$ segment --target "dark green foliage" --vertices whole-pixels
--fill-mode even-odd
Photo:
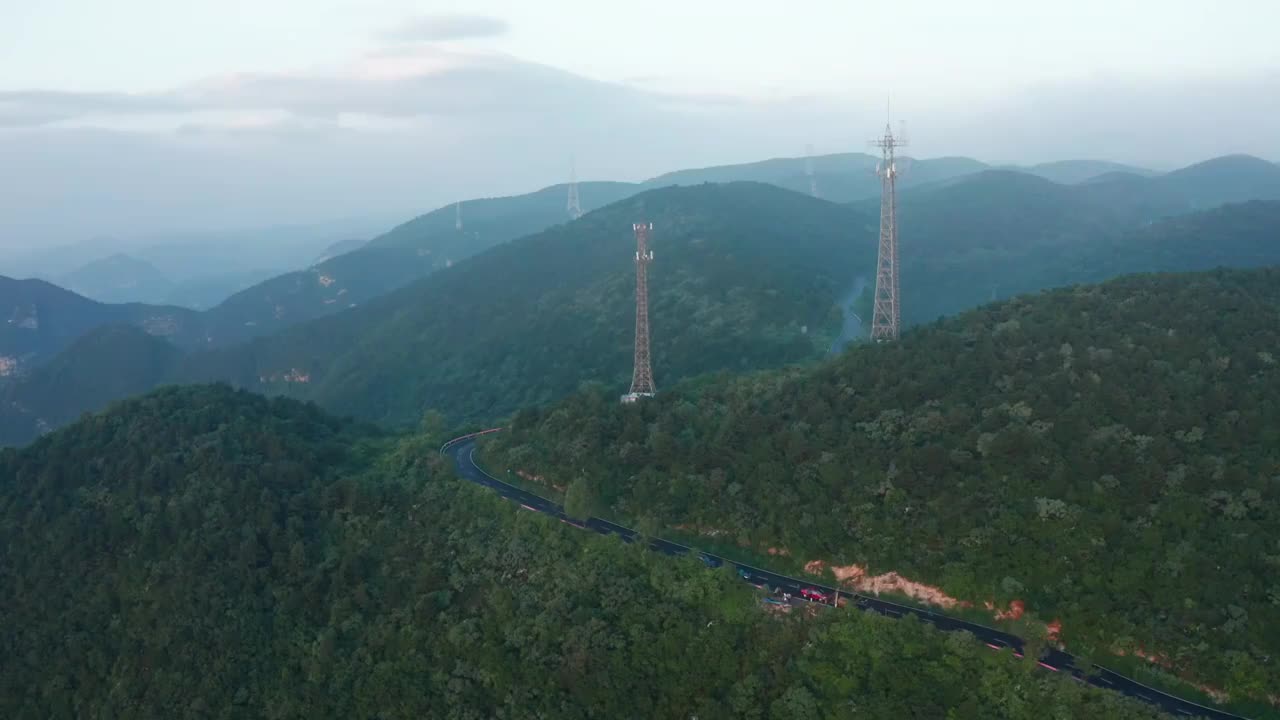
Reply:
[[[132,325],[111,325],[92,330],[49,363],[38,368],[20,382],[0,387],[0,445],[23,444],[49,428],[61,426],[75,419],[87,408],[101,408],[113,400],[147,391],[173,370],[182,354],[173,345]]]
[[[379,439],[292,401],[272,401],[217,386],[164,390],[77,423],[22,451],[0,451],[0,712],[13,720],[77,718],[647,718],[1046,717],[1153,718],[1154,713],[1113,693],[1089,689],[988,650],[969,638],[849,611],[802,617],[769,615],[731,572],[711,572],[693,559],[678,561],[567,528],[456,481],[443,480],[434,438]]]
[[[307,324],[234,350],[191,358],[184,379],[222,379],[271,392],[290,392],[339,412],[399,424],[414,422],[427,407],[439,409],[454,420],[494,417],[525,405],[547,402],[571,392],[584,380],[600,380],[623,393],[631,375],[634,319],[634,221],[654,222],[652,245],[657,259],[649,272],[655,372],[659,386],[711,370],[760,368],[811,360],[823,355],[841,321],[833,303],[859,273],[867,273],[874,250],[868,220],[846,208],[766,185],[742,183],[656,190],[625,200],[572,222],[493,250],[395,294],[320,323]],[[308,376],[309,383],[286,382],[283,378],[295,368]]]
[[[358,306],[486,249],[567,221],[565,186],[555,186],[532,194],[464,202],[464,231],[455,230],[454,205],[445,206],[406,223],[356,249],[323,260],[306,269],[275,276],[240,291],[202,313],[184,308],[138,304],[112,305],[95,302],[39,280],[16,281],[0,276],[0,306],[9,322],[0,326],[0,356],[20,361],[22,367],[33,368],[52,357],[85,332],[108,323],[131,323],[166,337],[185,350],[227,346]],[[157,271],[144,261],[114,255],[67,277],[87,292],[110,293],[117,284],[142,278],[155,285]],[[624,183],[583,183],[581,190],[583,209],[591,209],[635,193],[639,187]],[[40,325],[33,328],[22,325],[31,318]]]
[[[1274,220],[1280,213],[1280,169],[1269,165],[1276,176],[1272,182],[1245,160],[1226,158],[1155,178],[1127,175],[1111,176],[1076,185],[1060,185],[1019,172],[989,171],[938,186],[901,192],[899,217],[904,319],[910,324],[926,322],[996,299],[1081,282],[1093,282],[1133,272],[1208,269],[1221,263],[1248,266],[1280,262]],[[1167,235],[1180,261],[1171,265],[1145,251]],[[1235,206],[1179,217],[1224,199],[1238,201],[1261,197],[1274,202]],[[1229,257],[1213,246],[1218,242],[1252,250]],[[878,199],[855,205],[867,213],[877,210]],[[1233,192],[1219,191],[1224,184]]]
[[[68,346],[77,338],[94,328],[109,324],[126,323],[133,324],[178,343],[194,342],[201,333],[198,326],[199,314],[184,308],[146,305],[135,303],[115,305],[96,302],[41,280],[16,280],[0,276],[0,366],[9,367],[9,361],[15,363],[18,371],[37,366]]]
[[[798,558],[870,565],[873,572],[894,570],[973,602],[1023,600],[1039,618],[1061,618],[1067,643],[1089,653],[1142,648],[1241,698],[1273,692],[1280,650],[1280,365],[1280,269],[1134,277],[997,304],[909,333],[897,344],[857,347],[818,368],[757,375],[672,390],[633,407],[590,392],[556,406],[516,414],[511,431],[492,440],[503,465],[533,472],[556,482],[585,474],[600,484],[602,500],[622,517],[653,516],[668,524],[713,528],[756,547],[785,546]]]
[[[627,389],[631,368],[633,280],[631,224],[642,217],[654,220],[653,313],[655,370],[660,388],[697,373],[777,366],[819,358],[840,326],[839,309],[859,275],[871,281],[876,228],[874,203],[864,213],[759,184],[670,188],[646,193],[488,252],[401,290],[243,345],[192,354],[163,383],[220,380],[259,391],[296,395],[342,413],[398,424],[414,423],[426,407],[438,408],[452,420],[487,421],[514,409],[558,399],[585,380],[602,381],[619,393]],[[1151,223],[1150,219],[1186,211],[1187,204],[1157,188],[1116,190],[1117,178],[1068,187],[1014,172],[988,172],[935,189],[903,193],[903,306],[907,320],[931,319],[1008,295],[1139,271],[1205,269],[1218,265],[1254,266],[1280,262],[1280,202],[1252,202]],[[230,314],[226,332],[235,335],[235,318],[278,306],[280,318],[261,321],[281,328],[312,307],[330,307],[379,292],[382,280],[405,281],[434,261],[403,248],[385,247],[351,252],[289,281],[267,298],[244,293],[224,305],[246,307]],[[0,424],[13,410],[0,405]],[[862,302],[860,316],[869,323],[871,314]],[[338,274],[339,260],[352,274]]]

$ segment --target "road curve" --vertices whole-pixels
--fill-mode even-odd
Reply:
[[[830,597],[845,599],[858,609],[896,618],[911,615],[944,631],[967,631],[995,650],[1010,648],[1015,656],[1023,657],[1024,642],[1020,637],[989,627],[937,613],[782,575],[705,552],[698,555],[710,566],[732,565],[746,581],[799,597],[801,588],[817,588]],[[617,535],[624,542],[629,543],[644,539],[639,532],[600,518],[576,519],[567,515],[562,506],[553,501],[495,478],[480,468],[475,459],[476,438],[502,429],[495,428],[462,436],[446,442],[439,452],[452,457],[458,474],[467,480],[489,488],[529,510],[549,515],[569,525],[607,535]],[[1039,665],[1051,671],[1069,673],[1074,679],[1094,686],[1119,692],[1154,705],[1176,717],[1204,717],[1216,720],[1246,720],[1246,718],[1170,695],[1097,665],[1090,675],[1075,667],[1073,655],[1050,647],[1038,659]],[[647,541],[649,549],[677,557],[695,551],[690,547],[664,539],[652,538]]]

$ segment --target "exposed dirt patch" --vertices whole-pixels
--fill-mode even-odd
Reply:
[[[1022,618],[1025,613],[1025,603],[1021,600],[1016,600],[1011,601],[1007,610],[997,609],[991,601],[984,602],[984,606],[989,610],[993,611],[995,619],[1000,620],[1017,620]]]
[[[894,571],[877,575],[869,575],[866,568],[855,564],[844,566],[830,566],[831,571],[840,583],[857,591],[878,594],[886,592],[895,592],[904,594],[914,599],[947,608],[971,606],[971,603],[950,596],[939,588],[907,579]],[[806,571],[817,574],[822,572],[828,566],[822,561],[811,561],[805,565]]]
[[[550,487],[559,492],[566,492],[566,486],[548,483],[543,475],[539,475],[522,469],[516,469],[516,475],[526,481]]]

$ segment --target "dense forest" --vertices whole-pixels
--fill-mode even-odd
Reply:
[[[545,231],[495,248],[380,298],[379,278],[405,284],[439,259],[421,251],[445,242],[439,211],[403,228],[400,240],[425,242],[417,250],[396,244],[344,254],[306,273],[259,286],[273,289],[266,299],[247,291],[223,306],[247,305],[243,313],[215,309],[229,334],[286,328],[254,341],[177,358],[149,384],[226,381],[256,391],[316,401],[329,410],[404,427],[431,408],[456,421],[491,420],[515,409],[554,401],[591,380],[625,391],[630,375],[634,282],[631,224],[641,217],[654,221],[651,314],[659,386],[706,372],[768,368],[818,360],[830,348],[857,284],[873,280],[877,209],[873,206],[842,206],[758,183],[669,187],[642,193]],[[902,285],[905,320],[930,320],[1009,295],[1149,270],[1187,270],[1280,263],[1274,228],[1280,223],[1280,202],[1257,201],[1188,214],[1187,189],[1198,176],[1220,180],[1244,160],[1227,159],[1154,179],[1134,175],[1065,187],[1024,173],[993,171],[902,194]],[[79,400],[28,388],[21,406],[0,403],[0,425],[17,429],[0,440],[17,444],[103,403],[100,394],[86,394]],[[520,208],[551,208],[545,192],[493,201],[491,221],[523,217]],[[56,363],[102,374],[100,386],[111,389],[116,366],[70,347]],[[236,328],[239,318],[262,310],[259,329]],[[1229,183],[1237,192],[1267,191],[1267,184]],[[330,316],[297,323],[315,307],[325,307]],[[135,342],[141,357],[153,356],[152,343]],[[14,380],[12,384],[49,387],[34,377]],[[1129,193],[1109,187],[1114,184],[1145,183]]]
[[[230,345],[358,306],[494,246],[569,221],[565,208],[566,186],[555,186],[533,193],[463,202],[464,228],[458,230],[453,204],[428,212],[346,252],[324,258],[303,269],[269,277],[230,295],[203,312],[180,307],[139,303],[114,304],[92,300],[42,280],[18,280],[0,276],[0,307],[9,323],[0,325],[0,357],[18,362],[22,370],[35,369],[87,332],[107,324],[131,323],[184,348],[196,350]],[[142,261],[119,255],[82,268],[65,279],[74,286],[108,296],[110,282],[136,283],[155,268]],[[583,183],[580,192],[583,208],[591,210],[640,191],[639,185],[607,183]]]
[[[161,390],[73,424],[22,450],[0,450],[0,700],[0,716],[16,720],[72,718],[658,718],[1047,717],[1154,718],[1154,711],[1113,693],[1088,688],[959,635],[945,635],[914,621],[899,622],[855,612],[773,613],[727,570],[711,571],[693,559],[675,560],[560,525],[451,478],[434,449],[442,437],[434,420],[410,436],[386,437],[289,400],[271,400],[216,385]]]
[[[162,338],[154,337],[133,325],[107,325],[88,332],[50,362],[36,369],[21,381],[0,386],[0,446],[25,444],[40,433],[76,420],[87,408],[100,408],[117,399],[148,391],[180,361],[182,352]]]
[[[1275,693],[1280,668],[1280,379],[1280,269],[1131,277],[998,303],[910,332],[897,344],[857,346],[819,367],[695,381],[633,406],[619,406],[611,392],[592,387],[550,407],[521,411],[484,451],[486,462],[561,486],[608,514],[654,526],[691,528],[752,548],[865,568],[867,576],[892,570],[981,608],[983,601],[1002,608],[1017,600],[1042,620],[1061,620],[1061,638],[1073,649],[1093,654],[1140,652],[1240,699]]]
[[[655,190],[624,200],[572,222],[494,249],[402,291],[322,323],[307,324],[238,348],[192,357],[180,380],[226,379],[240,385],[314,400],[332,411],[390,423],[412,422],[428,409],[439,409],[452,419],[490,418],[526,405],[552,401],[574,390],[585,379],[598,379],[624,388],[630,377],[634,320],[634,222],[645,219],[655,224],[651,244],[657,258],[650,272],[650,303],[655,352],[664,358],[659,384],[719,369],[747,370],[813,360],[824,354],[843,321],[834,301],[874,262],[873,221],[841,206],[762,184],[741,183]]]
[[[899,216],[904,319],[910,324],[928,322],[993,300],[1081,282],[1094,282],[1133,272],[1210,269],[1218,265],[1249,267],[1280,262],[1280,243],[1275,242],[1275,218],[1280,215],[1280,168],[1255,158],[1222,158],[1152,179],[1131,175],[1108,176],[1077,185],[1061,185],[1021,172],[989,171],[944,184],[901,192]],[[878,198],[854,205],[868,214],[878,209]],[[1239,203],[1261,199],[1269,202],[1216,208],[1222,202]],[[1214,245],[1230,246],[1225,253]]]

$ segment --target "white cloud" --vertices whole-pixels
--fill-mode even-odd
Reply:
[[[407,20],[399,26],[381,34],[382,39],[392,42],[434,42],[503,35],[508,31],[508,24],[503,20],[487,16],[456,14],[437,14],[420,16]]]

